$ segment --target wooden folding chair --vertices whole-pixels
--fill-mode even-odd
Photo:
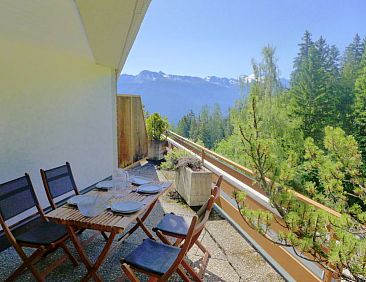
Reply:
[[[73,191],[75,195],[79,195],[80,193],[76,185],[72,172],[71,167],[69,162],[66,162],[66,164],[58,167],[47,170],[40,169],[40,171],[44,187],[50,204],[52,209],[56,209],[59,203],[55,203],[55,198],[59,197]],[[103,232],[100,232],[106,241],[108,240],[108,236]],[[79,234],[85,230],[79,230]]]
[[[167,281],[170,276],[176,271],[184,281],[190,281],[187,275],[182,270],[180,266],[184,258],[190,247],[192,237],[194,237],[196,228],[198,224],[198,217],[194,216],[192,219],[185,242],[179,247],[173,246],[155,241],[152,239],[148,238],[125,258],[121,262],[123,271],[131,281],[136,282],[140,281],[135,274],[134,271],[144,273],[150,276],[149,281]]]
[[[184,217],[180,216],[171,213],[169,214],[165,214],[163,218],[153,230],[155,232],[160,231],[163,235],[171,237],[176,238],[176,241],[171,244],[178,247],[185,238],[186,238],[189,227]],[[203,244],[199,241],[197,236],[197,238],[194,242],[201,251],[202,251],[203,255],[201,267],[197,275],[196,279],[201,279],[204,273],[208,260],[211,256],[209,252]],[[208,200],[205,205],[204,204],[196,214],[200,217],[204,217],[207,213],[207,220],[214,204],[210,205]],[[220,175],[216,183],[214,188],[212,189],[211,194],[214,198],[214,201],[218,199],[220,195],[220,187],[224,176]],[[170,241],[164,236],[165,243],[170,243]],[[201,231],[202,233],[203,227]]]
[[[56,224],[49,222],[45,219],[44,213],[36,197],[29,175],[25,173],[25,176],[19,178],[2,184],[0,184],[0,223],[6,236],[23,261],[23,262],[9,277],[6,281],[13,281],[27,268],[31,271],[37,281],[44,281],[44,278],[53,270],[69,258],[76,267],[78,263],[66,246],[65,241],[69,238],[67,230],[65,226]],[[30,212],[35,206],[41,218],[40,223],[31,229],[18,235],[14,235],[11,229],[6,222],[10,219],[27,211]],[[54,251],[60,247],[63,249],[66,255],[61,258],[48,267],[41,273],[35,269],[34,264],[43,256],[50,252]],[[24,246],[37,249],[28,258],[22,248]]]

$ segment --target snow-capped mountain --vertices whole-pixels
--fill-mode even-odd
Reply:
[[[121,74],[118,83],[118,93],[123,94],[137,94],[142,96],[142,101],[146,109],[150,112],[158,112],[168,117],[171,122],[177,123],[182,116],[186,114],[191,110],[197,114],[204,105],[210,105],[219,104],[223,112],[227,112],[229,107],[231,107],[240,96],[242,92],[240,88],[239,81],[236,79],[222,78],[214,76],[208,76],[204,78],[198,77],[167,74],[160,72],[154,72],[145,70],[136,75]]]
[[[118,94],[136,94],[142,96],[142,101],[146,109],[150,112],[158,112],[168,117],[171,122],[177,123],[182,116],[186,114],[191,110],[197,114],[204,105],[210,105],[219,104],[223,112],[226,113],[230,107],[234,105],[235,101],[241,97],[241,95],[246,95],[248,86],[240,87],[239,79],[212,76],[208,76],[203,78],[199,77],[188,76],[167,74],[163,72],[154,72],[145,70],[136,75],[121,74],[118,83]],[[247,76],[249,84],[255,76]]]
[[[154,72],[145,70],[139,73],[138,75],[134,75],[122,74],[120,78],[124,83],[129,83],[133,82],[136,83],[140,83],[150,81],[179,81],[189,83],[205,83],[205,82],[213,84],[224,87],[231,87],[239,85],[239,79],[231,79],[223,77],[209,76],[204,78],[189,76],[166,74],[162,71],[158,72]]]

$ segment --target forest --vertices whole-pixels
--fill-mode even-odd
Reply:
[[[263,48],[263,61],[259,64],[252,60],[253,71],[256,76],[261,76],[257,79],[265,79],[269,93],[269,97],[279,99],[288,113],[289,117],[301,120],[299,127],[304,138],[311,137],[318,142],[321,142],[325,126],[341,127],[347,134],[355,136],[364,153],[365,141],[362,132],[364,128],[362,124],[363,100],[362,92],[365,73],[364,67],[366,63],[362,58],[364,54],[366,39],[362,40],[357,33],[342,55],[335,45],[329,45],[324,38],[320,37],[317,41],[313,41],[310,32],[306,31],[299,46],[298,56],[294,60],[294,65],[289,89],[281,87],[274,48],[269,46]],[[174,131],[183,136],[205,145],[207,148],[221,150],[225,148],[225,144],[218,143],[232,135],[236,122],[232,117],[245,106],[248,99],[245,97],[238,100],[232,107],[228,116],[223,115],[219,105],[215,105],[212,109],[205,105],[198,114],[190,112],[181,118]],[[273,81],[269,82],[270,75]],[[243,82],[246,77],[242,77]]]
[[[286,246],[293,246],[295,251],[310,253],[313,261],[351,281],[363,281],[366,274],[366,243],[365,238],[366,204],[366,40],[356,34],[351,42],[342,53],[334,45],[330,45],[322,36],[315,41],[307,30],[300,41],[298,54],[294,60],[289,87],[283,87],[280,82],[275,48],[271,46],[263,47],[261,61],[252,60],[252,66],[255,80],[251,82],[249,94],[235,102],[227,116],[222,114],[219,105],[211,109],[206,106],[196,116],[192,111],[184,116],[174,129],[177,133],[203,145],[253,170],[256,179],[271,200],[272,204],[285,220],[286,229],[290,231],[279,235],[275,241]],[[236,199],[241,213],[246,221],[261,234],[272,240],[268,235],[271,214],[249,210],[243,201],[246,196],[237,194]],[[295,190],[333,209],[342,214],[341,219],[334,219],[306,205],[294,201],[288,190]],[[329,225],[336,237],[343,244],[336,244],[334,240],[329,240]],[[349,270],[351,275],[342,276],[345,268]],[[325,245],[329,252],[324,252]]]

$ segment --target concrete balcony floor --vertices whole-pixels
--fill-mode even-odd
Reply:
[[[237,231],[232,225],[214,210],[201,236],[201,241],[209,250],[212,256],[209,261],[205,274],[204,281],[283,281],[283,279],[271,266]],[[99,271],[104,281],[127,281],[125,275],[121,273],[120,259],[130,253],[147,236],[139,229],[131,236],[104,262]],[[172,187],[162,196],[147,220],[146,224],[150,229],[158,223],[165,213],[173,212],[176,214],[189,217],[193,215],[194,211],[186,205]],[[67,261],[47,276],[46,281],[79,281],[86,272],[85,266],[81,263],[77,267],[73,267],[70,261]],[[4,281],[9,275],[21,262],[17,254],[12,247],[0,253],[0,281]],[[130,170],[131,175],[141,175],[162,180],[174,179],[174,173],[155,170],[154,166],[150,163]],[[89,257],[95,260],[103,247],[105,242],[102,236],[99,237],[87,246],[86,251]],[[43,269],[63,253],[59,250],[38,262],[37,269]],[[188,254],[188,259],[192,265],[198,266],[201,258],[200,251],[195,245]],[[35,281],[28,270],[19,277],[18,281]],[[86,231],[81,235],[83,240],[93,235],[93,231]],[[175,274],[169,281],[182,281]],[[138,275],[142,281],[147,281],[146,276]],[[73,246],[69,243],[70,249],[75,253]],[[27,254],[31,253],[33,249],[28,249]]]

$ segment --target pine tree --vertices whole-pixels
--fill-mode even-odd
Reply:
[[[340,111],[343,116],[344,125],[343,126],[347,133],[351,133],[355,131],[353,120],[354,119],[353,112],[353,105],[355,101],[355,91],[354,86],[359,73],[362,56],[365,46],[363,42],[361,41],[360,37],[357,33],[354,38],[352,43],[347,46],[342,58],[341,75],[341,84],[340,88],[342,92],[340,103],[341,107]]]
[[[206,106],[203,106],[198,117],[197,132],[197,140],[198,140],[202,141],[205,147],[210,148],[212,147],[210,135],[209,122],[210,117],[210,113],[208,105],[204,105]]]
[[[224,138],[224,119],[221,110],[220,105],[216,104],[213,109],[212,114],[210,117],[209,127],[210,131],[210,138],[211,148],[213,147]]]
[[[308,59],[310,47],[314,45],[314,43],[312,40],[311,36],[312,36],[310,32],[306,30],[302,39],[302,42],[298,45],[300,48],[300,50],[297,56],[294,60],[294,70],[292,74],[292,79],[295,75],[296,76],[298,70],[300,69],[303,62]]]
[[[329,120],[333,115],[334,110],[332,109],[331,96],[327,89],[327,81],[326,72],[324,68],[325,63],[320,59],[322,58],[315,44],[311,44],[308,49],[305,57],[299,58],[295,60],[301,63],[295,67],[291,82],[292,87],[290,92],[294,106],[294,114],[302,119],[303,123],[302,127],[305,137],[312,137],[316,140],[321,140],[323,132],[322,130]],[[299,56],[303,56],[301,51]]]
[[[191,123],[190,120],[189,115],[184,115],[179,121],[175,129],[175,132],[180,135],[187,138],[189,137],[190,127]]]
[[[363,160],[366,162],[366,49],[364,52],[363,58],[360,64],[361,69],[355,83],[355,101],[354,105],[355,127],[355,135],[362,153]]]

